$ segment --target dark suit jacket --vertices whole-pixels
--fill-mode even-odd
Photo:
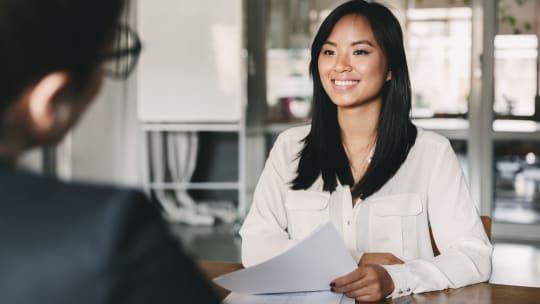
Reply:
[[[213,291],[188,257],[182,252],[176,239],[171,236],[156,207],[139,191],[103,186],[61,182],[56,179],[0,167],[0,303],[7,304],[37,303],[41,304],[118,303],[219,303]]]

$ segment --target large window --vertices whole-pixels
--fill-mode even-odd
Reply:
[[[534,102],[536,91],[537,68],[536,64],[537,60],[537,39],[536,35],[497,35],[494,42],[495,52],[495,93],[494,110],[498,117],[519,116],[533,116],[535,111]]]
[[[497,0],[497,13],[498,21],[496,35],[494,39],[494,100],[493,107],[496,118],[507,118],[530,119],[535,116],[535,97],[538,93],[538,36],[540,29],[538,22],[540,11],[540,0]]]
[[[337,5],[336,1],[326,0],[322,1],[302,0],[270,0],[267,45],[267,92],[268,120],[272,123],[278,122],[282,123],[302,121],[309,119],[312,95],[312,83],[309,75],[310,47],[312,39],[322,20],[329,13],[328,8]]]
[[[470,90],[471,20],[471,9],[467,6],[438,8],[415,8],[407,10],[407,52],[413,91],[413,117],[454,116],[464,115],[467,111]]]
[[[494,40],[494,93],[493,108],[494,114],[493,129],[495,136],[493,158],[495,170],[493,217],[496,222],[515,223],[525,224],[530,223],[540,223],[540,140],[538,120],[540,114],[538,112],[538,33],[539,29],[534,26],[540,12],[540,0],[498,0],[497,7],[498,26]]]
[[[496,166],[495,183],[495,207],[492,215],[495,221],[504,222],[519,223],[524,224],[529,223],[540,222],[540,143],[536,143],[523,140],[505,140],[495,143],[494,148]]]

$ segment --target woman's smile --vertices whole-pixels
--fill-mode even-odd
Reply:
[[[358,85],[360,81],[359,80],[349,79],[337,80],[339,79],[333,79],[332,81],[334,90],[339,91],[345,91],[350,90],[357,86]]]

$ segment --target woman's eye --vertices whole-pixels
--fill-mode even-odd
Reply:
[[[355,55],[367,55],[368,53],[367,51],[363,50],[356,50],[352,53]]]
[[[330,50],[324,50],[323,53],[323,55],[333,55],[335,54],[334,51]]]

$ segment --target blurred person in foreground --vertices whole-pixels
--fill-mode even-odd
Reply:
[[[105,72],[124,79],[131,72],[141,49],[136,33],[127,27],[119,25],[119,16],[124,4],[124,0],[0,0],[0,244],[0,303],[219,303],[208,283],[180,248],[176,240],[170,235],[155,206],[139,191],[100,185],[63,182],[55,178],[42,176],[18,170],[15,166],[18,157],[30,148],[55,144],[70,130],[98,92]]]

